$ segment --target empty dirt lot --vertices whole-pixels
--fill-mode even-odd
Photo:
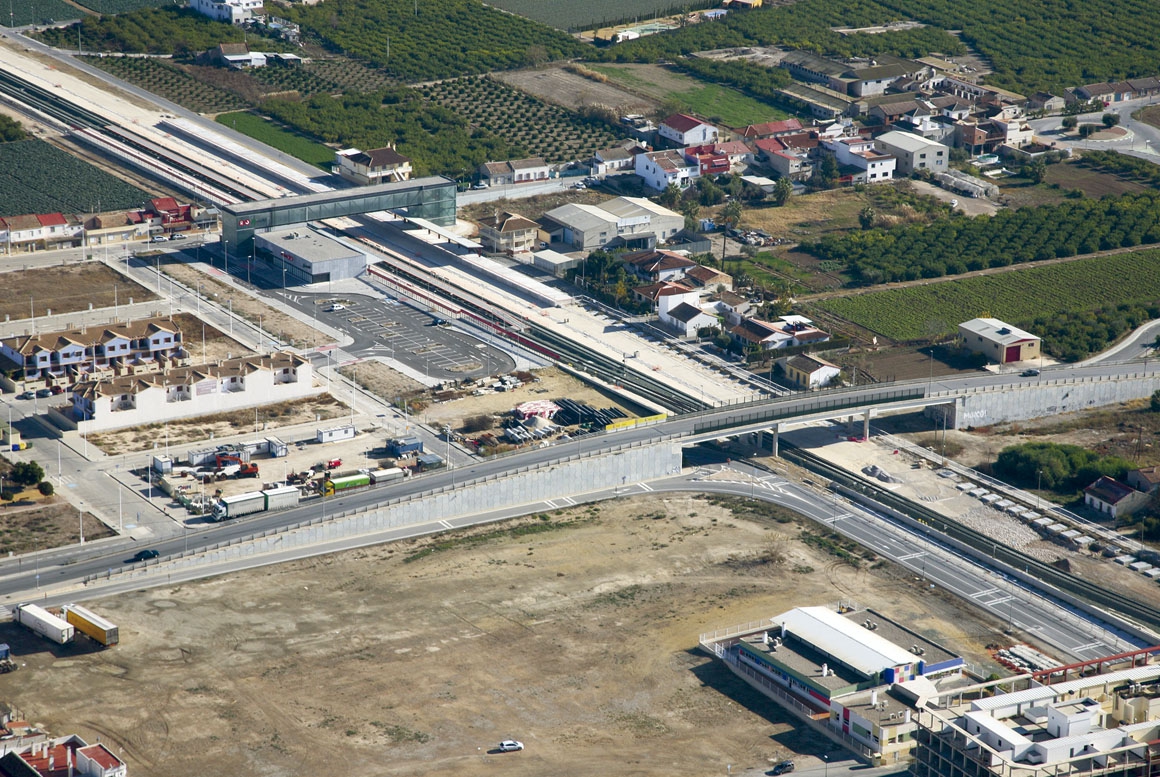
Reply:
[[[589,106],[601,106],[616,110],[622,114],[631,113],[650,114],[659,109],[659,102],[625,90],[611,83],[601,83],[556,66],[537,69],[497,73],[492,76],[548,102],[556,103],[573,110]]]
[[[0,317],[8,315],[13,321],[28,318],[32,309],[37,317],[46,315],[49,310],[55,315],[85,310],[92,308],[112,308],[115,303],[143,302],[158,299],[157,295],[96,261],[84,263],[4,272],[0,277],[0,285],[10,291],[0,296]],[[11,262],[18,266],[19,257]]]
[[[799,524],[737,516],[698,497],[647,497],[482,528],[485,536],[446,535],[435,540],[388,545],[93,602],[92,607],[121,625],[121,646],[100,653],[55,649],[11,624],[0,625],[0,640],[9,641],[24,667],[0,679],[4,696],[35,722],[103,741],[127,759],[131,773],[163,777],[191,774],[343,775],[687,775],[768,767],[767,758],[829,750],[695,648],[701,631],[771,616],[793,606],[856,598],[962,651],[988,673],[981,645],[998,638],[996,630],[887,567],[851,567],[798,542]],[[489,753],[506,736],[528,745],[522,754]]]

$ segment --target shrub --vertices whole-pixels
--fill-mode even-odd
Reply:
[[[54,493],[54,488],[51,482],[44,480],[39,483],[37,487],[40,494],[44,496],[52,496]]]

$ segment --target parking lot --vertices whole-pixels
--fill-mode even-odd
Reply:
[[[440,320],[431,314],[423,313],[389,298],[379,300],[364,295],[320,295],[309,300],[317,309],[316,316],[340,328],[356,339],[354,345],[347,350],[362,357],[383,356],[402,362],[412,369],[439,380],[459,380],[507,373],[515,368],[515,360],[505,353],[449,326],[436,324]],[[340,310],[326,310],[334,306],[342,306]]]

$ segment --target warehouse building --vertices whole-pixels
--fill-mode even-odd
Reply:
[[[1160,665],[1154,664],[1156,647],[967,687],[931,697],[917,715],[914,777],[1061,777],[1065,775],[1116,775],[1120,777],[1158,777],[1160,771]]]
[[[967,349],[984,355],[991,361],[1003,364],[1039,358],[1041,354],[1041,338],[1018,328],[993,318],[977,318],[960,324],[958,328],[961,341]]]
[[[794,714],[868,760],[878,763],[893,763],[908,759],[914,747],[915,709],[921,700],[936,693],[937,683],[960,679],[965,661],[938,644],[872,610],[860,610],[848,605],[838,610],[817,606],[795,608],[760,625],[724,630],[721,638],[715,633],[701,635],[700,646],[723,660],[735,674]]]
[[[255,246],[260,255],[269,257],[276,270],[282,269],[285,286],[303,285],[356,277],[365,271],[368,263],[367,254],[342,241],[305,226],[255,235]]]
[[[595,205],[569,203],[544,213],[541,222],[556,249],[561,242],[567,250],[588,252],[603,248],[626,248],[632,250],[651,249],[675,237],[684,228],[684,217],[645,198],[619,197]]]

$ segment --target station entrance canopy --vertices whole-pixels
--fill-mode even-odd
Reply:
[[[455,218],[457,189],[454,181],[443,177],[426,177],[407,181],[220,206],[223,239],[238,251],[246,251],[251,245],[255,233],[331,218],[358,215],[378,211],[405,210],[408,216],[422,218],[440,225],[453,225]]]

